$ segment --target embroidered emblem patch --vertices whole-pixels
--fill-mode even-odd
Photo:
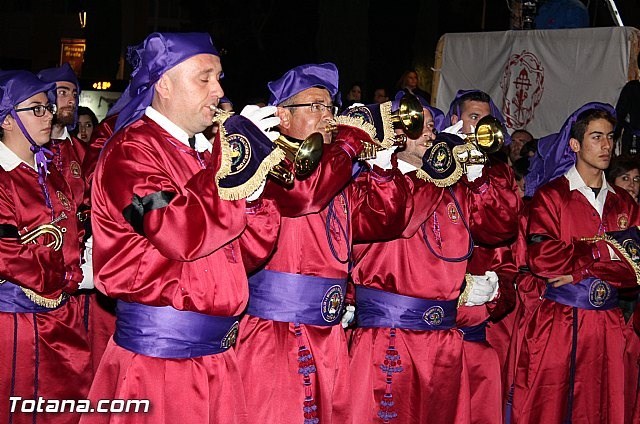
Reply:
[[[69,200],[66,196],[65,194],[60,191],[56,191],[56,195],[61,203],[65,210],[70,211],[71,209],[71,204]]]
[[[640,262],[640,246],[632,239],[628,239],[623,241],[622,245],[625,250],[633,262],[637,263]]]
[[[238,320],[231,327],[221,341],[221,348],[226,349],[230,348],[235,345],[238,336],[239,326]]]
[[[447,210],[448,216],[451,222],[455,224],[457,224],[459,221],[460,216],[456,207],[454,203],[452,202],[447,205]]]
[[[370,110],[366,107],[361,106],[357,106],[347,110],[346,115],[351,117],[360,118],[365,122],[372,123],[374,122],[373,116]]]
[[[629,219],[627,214],[625,213],[618,215],[617,223],[620,230],[623,230],[628,228]]]
[[[334,285],[328,289],[323,297],[321,305],[321,312],[323,319],[327,322],[332,322],[339,318],[344,300],[344,296],[342,288],[340,285]]]
[[[438,306],[432,306],[423,313],[423,319],[428,325],[433,326],[437,326],[441,324],[443,320],[444,316],[444,311],[442,307]]]
[[[239,173],[244,170],[249,163],[251,158],[252,152],[250,144],[247,138],[241,134],[230,134],[228,137],[228,141],[231,153],[231,169],[229,175],[233,175]]]
[[[449,148],[445,142],[441,142],[434,145],[431,150],[428,158],[428,162],[432,169],[436,172],[440,174],[444,173],[450,168],[452,161],[452,157],[451,152]]]
[[[81,168],[79,164],[75,161],[71,161],[70,164],[70,172],[72,177],[76,178],[80,178],[81,174]]]
[[[595,307],[602,307],[609,298],[611,294],[611,288],[607,282],[597,279],[591,283],[589,290],[589,303]]]

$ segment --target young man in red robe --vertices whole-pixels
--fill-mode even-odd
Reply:
[[[524,333],[516,369],[513,399],[513,423],[565,422],[625,423],[624,393],[625,349],[624,321],[617,300],[616,287],[637,285],[636,275],[626,261],[604,241],[592,243],[582,240],[639,224],[637,205],[628,193],[608,184],[603,173],[611,159],[615,123],[614,110],[610,105],[590,102],[571,115],[564,125],[544,159],[544,170],[549,171],[539,182],[546,184],[537,189],[530,206],[527,236],[529,269],[544,286],[542,297],[531,315]]]

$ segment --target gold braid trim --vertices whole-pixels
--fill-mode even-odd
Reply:
[[[451,186],[459,181],[463,173],[462,168],[459,163],[455,159],[455,163],[456,163],[454,172],[449,176],[445,178],[441,179],[434,179],[427,173],[423,170],[419,168],[416,173],[417,177],[425,181],[433,183],[435,186],[443,188]]]
[[[225,188],[219,186],[219,175],[216,176],[216,182],[218,189],[219,197],[224,200],[239,200],[247,197],[256,191],[267,177],[268,173],[277,165],[281,163],[285,158],[285,152],[277,146],[261,163],[254,175],[250,177],[247,181],[240,185],[235,187]]]
[[[369,135],[374,142],[379,142],[376,137],[376,130],[374,125],[370,123],[364,121],[362,118],[342,115],[335,118],[336,125],[342,125],[354,127],[364,131]]]
[[[382,121],[383,133],[383,139],[380,143],[381,147],[387,149],[394,145],[395,141],[395,133],[392,118],[391,112],[392,102],[391,101],[380,104],[380,112]]]
[[[27,288],[21,287],[21,289],[29,299],[37,305],[48,308],[57,308],[68,296],[65,292],[61,293],[59,297],[55,299],[52,299],[44,297]]]
[[[232,160],[231,159],[231,148],[228,142],[228,135],[223,123],[228,116],[223,119],[219,120],[217,116],[214,119],[214,123],[218,122],[219,132],[219,138],[221,145],[221,163],[220,168],[216,174],[215,179],[216,179],[216,183],[220,180],[225,177],[230,173]]]
[[[471,274],[467,273],[465,275],[466,286],[462,294],[459,296],[458,301],[457,307],[460,308],[458,307],[464,306],[467,301],[472,289],[474,284],[474,280]]]
[[[621,255],[634,271],[636,276],[636,283],[640,286],[640,266],[636,262],[635,263],[621,244],[616,240],[610,236],[606,234],[602,234],[594,237],[588,238],[581,238],[581,241],[591,242],[604,241],[617,251],[619,255]]]

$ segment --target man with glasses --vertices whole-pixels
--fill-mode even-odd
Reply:
[[[45,421],[53,424],[78,422],[78,413],[49,413],[45,415],[25,402],[36,403],[40,399],[84,399],[87,395],[91,379],[90,352],[76,297],[71,295],[77,290],[80,280],[78,231],[74,219],[79,204],[61,174],[50,164],[43,147],[50,141],[52,121],[57,106],[50,103],[56,85],[42,82],[28,71],[2,71],[0,75],[0,204],[0,337],[0,415],[2,422],[24,423]],[[30,233],[46,224],[52,224],[50,232],[34,238],[34,243],[27,243]],[[60,231],[54,239],[55,227]]]
[[[321,133],[326,144],[320,166],[308,179],[295,181],[291,189],[269,181],[265,189],[265,197],[275,200],[282,214],[280,233],[275,251],[266,264],[249,278],[250,294],[247,315],[242,319],[237,351],[247,400],[250,422],[339,424],[352,422],[347,343],[341,323],[353,240],[360,238],[383,238],[401,230],[410,203],[403,178],[397,170],[376,168],[361,178],[362,185],[351,184],[353,162],[363,148],[363,141],[371,141],[375,129],[355,119],[348,125],[339,117],[335,134],[330,131],[338,101],[338,71],[332,63],[303,65],[286,72],[282,78],[269,83],[270,104],[278,106],[279,132],[291,140],[303,140],[315,132]]]

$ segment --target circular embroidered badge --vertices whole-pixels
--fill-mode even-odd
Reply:
[[[327,322],[332,322],[339,318],[344,300],[344,296],[342,288],[340,285],[334,285],[327,290],[324,295],[322,300],[321,307],[321,312],[323,319]]]
[[[620,230],[623,230],[628,228],[629,219],[627,214],[623,213],[618,216],[617,223]]]
[[[451,222],[455,224],[457,224],[459,221],[460,216],[457,209],[455,204],[452,202],[447,205],[447,210],[448,216]]]
[[[252,152],[250,144],[247,138],[241,134],[230,134],[227,139],[230,147],[231,155],[231,170],[229,175],[233,175],[239,173],[244,170],[250,161]]]
[[[452,161],[452,157],[451,152],[448,146],[445,142],[439,142],[432,147],[428,157],[428,162],[432,169],[436,172],[440,174],[444,173],[450,168]]]
[[[348,109],[346,112],[347,116],[363,119],[364,122],[373,123],[374,121],[373,116],[370,109],[366,107],[360,106],[359,106]]]
[[[81,168],[79,164],[75,161],[71,161],[70,164],[70,172],[72,177],[76,178],[80,178],[81,176]]]
[[[61,203],[65,210],[70,211],[71,209],[71,204],[69,200],[66,196],[65,194],[60,191],[56,191],[56,195]]]
[[[611,288],[607,282],[597,279],[591,283],[589,290],[589,303],[595,307],[602,307],[609,298],[611,294]]]
[[[230,347],[234,346],[237,340],[239,329],[239,324],[237,320],[231,327],[221,341],[221,348],[226,349],[230,348]]]
[[[437,326],[441,324],[443,320],[444,316],[444,311],[442,307],[438,306],[432,306],[425,311],[423,315],[423,319],[428,325],[433,326]]]
[[[640,246],[632,239],[628,239],[623,241],[622,245],[625,250],[633,262],[638,263],[640,260]]]

